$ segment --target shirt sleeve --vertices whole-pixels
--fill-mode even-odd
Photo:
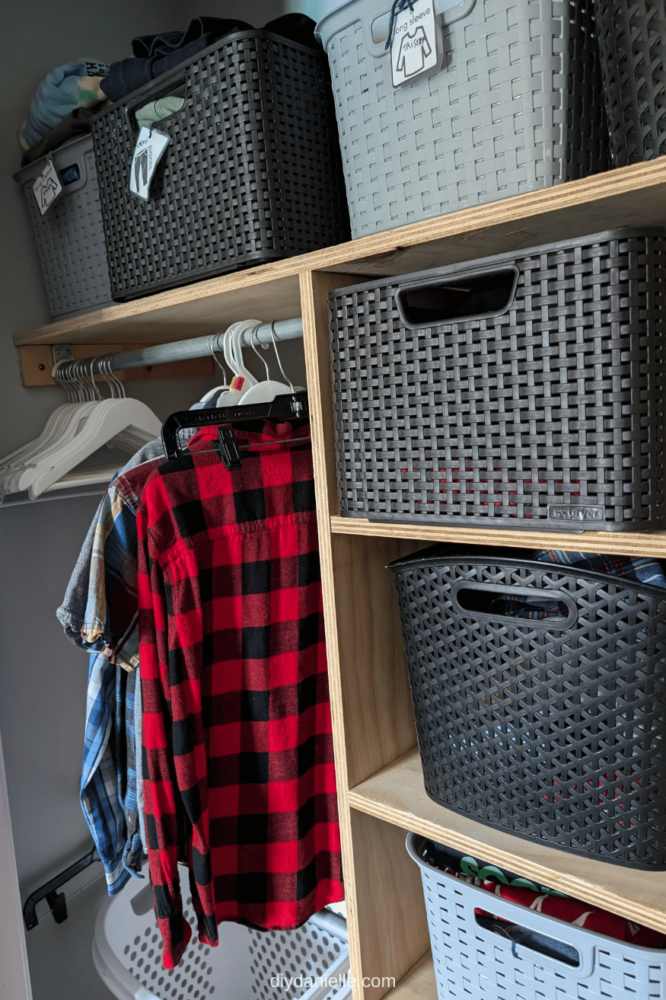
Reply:
[[[406,62],[404,48],[405,36],[403,35],[400,46],[396,68],[397,71],[400,72],[404,71]]]
[[[137,545],[136,512],[125,502],[121,493],[112,486],[107,490],[88,533],[63,603],[56,613],[69,638],[78,646],[89,652],[102,653],[112,663],[133,671],[138,664]]]
[[[421,25],[420,30],[423,38],[422,47],[423,52],[425,59],[431,54],[432,50],[431,46],[424,28]]]
[[[168,613],[165,590],[156,553],[150,552],[151,542],[145,508],[141,506],[137,515],[138,555],[138,590],[142,699],[143,791],[149,867],[158,924],[163,941],[163,962],[166,969],[176,967],[191,937],[191,929],[183,913],[178,870],[179,834],[183,817],[180,805],[174,765],[168,663],[164,656]]]

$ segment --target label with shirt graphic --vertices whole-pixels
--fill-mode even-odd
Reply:
[[[391,46],[392,80],[394,88],[410,81],[422,73],[429,72],[437,68],[440,60],[441,48],[433,0],[415,0],[412,11],[407,7],[396,15]]]

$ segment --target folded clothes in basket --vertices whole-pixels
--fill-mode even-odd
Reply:
[[[632,557],[579,552],[568,552],[556,550],[534,550],[531,558],[541,561],[573,566],[589,571],[622,577],[648,585],[666,588],[666,575],[662,566],[658,560],[646,557]],[[490,611],[501,615],[534,620],[540,620],[560,615],[561,611],[559,602],[531,600],[528,596],[507,596],[495,598],[490,605]]]
[[[101,90],[101,80],[109,70],[109,65],[95,60],[80,59],[52,69],[40,84],[31,102],[26,119],[20,128],[19,139],[23,150],[27,150],[42,139],[65,118],[78,108],[88,107],[104,100],[106,95]]]
[[[612,938],[639,946],[658,949],[666,949],[666,936],[658,932],[545,887],[532,883],[533,888],[526,887],[530,881],[500,868],[480,861],[432,841],[423,840],[420,854],[427,863],[448,874],[503,898],[541,913]],[[505,936],[528,947],[534,945],[537,950],[543,950],[539,934],[477,908],[474,913],[488,921],[498,921],[506,930]],[[566,953],[558,951],[555,956],[567,962]]]
[[[252,30],[252,25],[236,18],[230,19],[207,16],[193,18],[185,31],[165,32],[154,35],[136,37],[132,43],[134,56],[111,64],[108,74],[101,84],[104,94],[112,100],[117,101],[146,83],[170,71],[184,61],[195,56],[204,49],[235,31]],[[314,36],[315,22],[304,15],[292,12],[267,23],[263,29],[309,47],[319,48]]]

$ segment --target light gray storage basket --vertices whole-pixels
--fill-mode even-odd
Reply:
[[[322,20],[316,30],[329,56],[352,227],[354,238],[592,174],[608,167],[608,142],[591,0],[436,0],[435,7],[443,32],[444,58],[441,70],[394,89],[392,85],[390,61],[385,49],[391,6],[390,0],[349,0]]]
[[[96,165],[91,135],[86,135],[65,144],[53,153],[54,167],[60,175],[71,172],[80,174],[78,179],[64,185],[62,193],[44,215],[40,214],[33,191],[33,184],[46,165],[45,157],[20,170],[14,177],[22,189],[33,229],[46,288],[51,319],[61,319],[115,304],[112,300],[99,194]]]
[[[446,874],[429,864],[419,855],[418,846],[424,839],[410,832],[406,840],[407,851],[420,868],[439,1000],[598,1000],[658,1000],[666,998],[666,951],[627,944],[559,920],[491,894],[485,890]],[[477,923],[475,912],[477,908],[573,947],[579,953],[580,965],[573,967],[501,936]]]

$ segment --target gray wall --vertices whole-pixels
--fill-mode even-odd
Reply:
[[[54,615],[97,503],[95,497],[0,509],[0,721],[15,850],[22,897],[88,848],[89,837],[78,802],[88,658],[67,641]],[[282,4],[266,0],[199,2],[189,0],[90,0],[86,3],[63,0],[56,6],[43,0],[3,5],[4,54],[0,66],[0,133],[5,138],[0,149],[0,217],[3,223],[0,251],[0,457],[38,435],[51,411],[65,399],[59,389],[26,389],[21,386],[12,334],[49,322],[37,258],[19,190],[12,177],[19,165],[18,130],[37,85],[51,68],[81,56],[113,61],[131,54],[129,42],[135,34],[184,27],[192,14],[238,14],[257,26],[282,13]],[[190,405],[211,382],[197,380],[133,383],[132,392],[153,408],[160,418]],[[32,945],[30,963],[40,962]],[[93,996],[80,983],[81,996]],[[47,983],[43,968],[37,978]],[[300,364],[294,374],[302,381]]]

